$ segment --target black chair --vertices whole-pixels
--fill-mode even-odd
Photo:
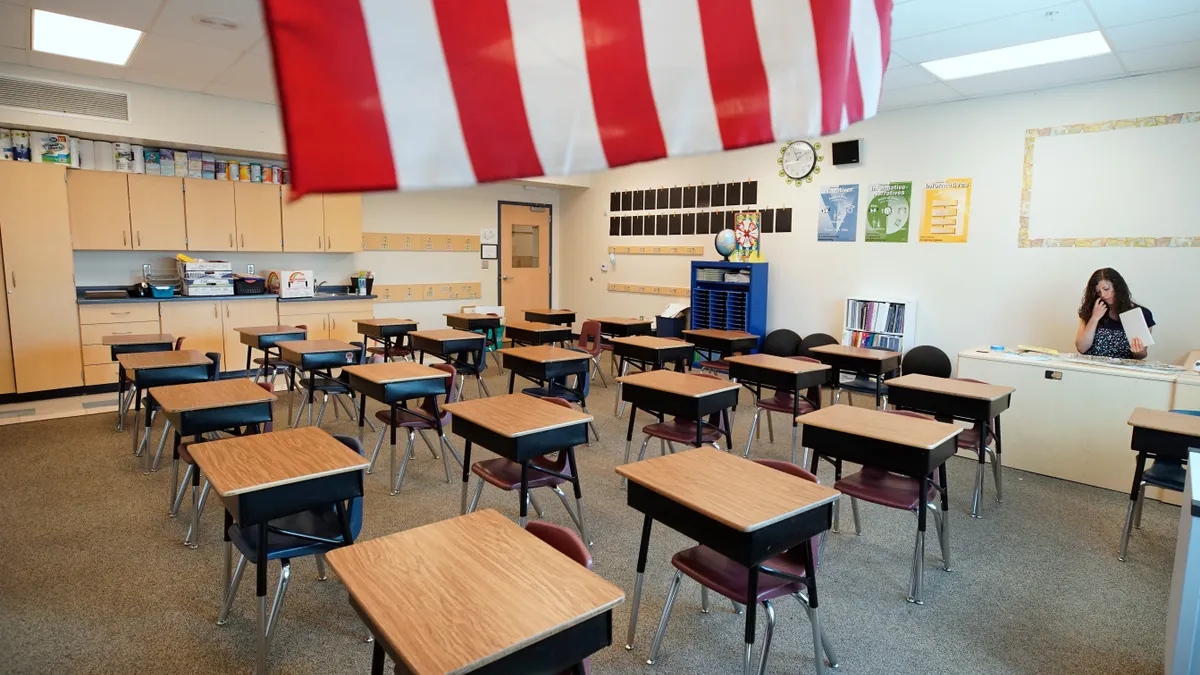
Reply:
[[[570,403],[580,405],[581,410],[585,413],[590,414],[586,407],[586,400],[590,392],[590,377],[576,375],[576,389],[569,388],[566,384],[566,378],[557,378],[547,383],[543,386],[526,388],[522,390],[522,394],[543,398],[560,398]],[[588,424],[597,442],[601,439],[593,423],[589,422]],[[575,347],[567,347],[572,351],[588,354],[588,350]]]
[[[349,374],[342,369],[335,378],[331,370],[323,372],[317,372],[313,382],[314,392],[322,394],[322,400],[314,426],[320,427],[326,407],[331,397],[333,397],[335,420],[338,416],[338,406],[342,407],[347,413],[351,421],[357,421],[355,401],[355,394],[350,387]],[[367,350],[364,343],[360,341],[353,341],[349,343],[359,349],[357,366],[366,363]],[[308,398],[305,394],[292,426],[297,427]],[[373,433],[376,427],[368,417],[365,421]],[[308,385],[307,381],[300,379],[301,389],[305,389]]]
[[[801,342],[798,349],[794,354],[811,358],[815,358],[809,351],[811,348],[825,345],[838,344],[838,340],[830,335],[822,333],[814,333],[804,338]]]
[[[952,364],[946,353],[934,346],[928,345],[921,345],[912,349],[904,355],[901,364],[901,370],[903,374],[919,374],[934,377],[949,378],[952,372]]]
[[[799,335],[790,329],[776,329],[768,334],[762,344],[761,353],[777,356],[785,357],[799,354],[801,339]]]
[[[852,393],[859,393],[874,397],[877,391],[876,376],[864,373],[856,373],[852,379],[842,380],[839,376],[835,378],[833,383],[834,391],[833,403],[837,404],[840,399],[840,395],[843,390],[847,392],[851,406],[852,404]],[[879,386],[882,410],[887,408],[888,386],[884,383]],[[895,372],[883,374],[883,381],[895,376]],[[882,347],[865,347],[869,349],[876,349],[884,351],[892,351]]]
[[[488,369],[487,357],[488,352],[486,347],[476,353],[463,353],[455,354],[450,362],[454,367],[460,378],[459,391],[460,400],[465,399],[465,381],[468,376],[474,377],[477,382],[477,394],[479,398],[491,396],[482,378],[482,373]],[[478,356],[478,363],[473,362],[473,354]],[[484,344],[491,345],[490,340]]]

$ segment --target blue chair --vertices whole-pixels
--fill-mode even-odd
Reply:
[[[315,555],[318,571],[318,580],[325,581],[327,577],[323,554],[344,544],[315,543],[309,540],[271,531],[267,538],[266,561],[280,560],[281,572],[265,630],[265,639],[268,649],[278,622],[279,615],[290,578],[291,559]],[[226,573],[230,562],[231,546],[236,547],[240,554],[217,621],[218,625],[225,625],[247,563],[262,564],[262,552],[257,550],[258,526],[242,527],[235,523],[227,530],[231,541],[226,543]],[[271,521],[270,526],[274,529],[342,541],[342,531],[335,508],[330,505],[322,509],[315,509]],[[361,495],[350,502],[349,514],[350,532],[357,539],[362,527],[363,512]],[[360,455],[364,455],[364,447],[355,437],[338,435],[333,437]]]
[[[343,370],[335,377],[331,371],[317,372],[313,382],[314,394],[321,394],[321,403],[314,426],[321,427],[324,413],[331,397],[334,402],[334,413],[337,420],[339,406],[346,411],[351,421],[357,422],[355,393],[350,387],[348,374]],[[359,349],[357,366],[367,363],[367,352],[364,342],[354,341],[348,343]],[[304,393],[301,405],[292,423],[291,427],[298,427],[305,407],[308,403],[308,396]],[[299,381],[302,392],[308,388],[308,382],[302,377]],[[368,417],[365,421],[373,433],[376,427]]]
[[[1182,493],[1185,489],[1186,471],[1186,461],[1181,459],[1156,457],[1144,471],[1138,489],[1138,496],[1133,509],[1128,513],[1122,537],[1119,558],[1123,563],[1126,559],[1129,540],[1132,528],[1141,529],[1141,520],[1146,486],[1171,490]],[[1200,416],[1200,410],[1173,410],[1169,412],[1195,416]]]
[[[522,393],[540,398],[561,398],[571,403],[580,405],[582,412],[590,414],[586,407],[586,399],[590,392],[590,377],[585,376],[576,376],[576,389],[568,388],[564,378],[555,379],[549,382],[544,386],[525,388]],[[598,443],[600,438],[593,423],[589,422],[589,427]],[[587,350],[576,347],[567,347],[567,349],[585,354],[590,354]]]

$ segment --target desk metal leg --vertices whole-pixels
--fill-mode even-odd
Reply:
[[[653,519],[650,515],[645,515],[643,525],[637,565],[637,570],[634,593],[632,602],[630,620],[627,636],[626,649],[631,650],[633,646],[642,591]]]
[[[309,370],[308,403],[308,426],[313,426],[313,407],[315,399],[315,370]]]
[[[127,383],[126,373],[123,367],[118,364],[118,405],[116,429],[118,432],[123,431],[124,419],[127,409],[126,385]]]
[[[144,461],[143,473],[148,475],[151,471],[152,454],[149,449],[150,447],[150,439],[154,414],[154,401],[149,391],[146,396],[145,417],[145,421],[143,435],[138,445],[138,450],[143,453]]]
[[[566,450],[574,488],[574,493],[576,501],[576,509],[578,517],[578,522],[583,540],[588,547],[592,547],[594,542],[591,540],[584,511],[584,507],[579,472],[573,447]]]
[[[623,385],[618,381],[616,385],[616,389],[614,405],[614,414],[620,419],[622,415],[621,405],[622,401]],[[625,357],[620,357],[620,366],[618,370],[618,378],[623,377],[627,372],[629,364]]]
[[[627,437],[625,446],[624,463],[626,464],[630,463],[631,455],[630,457],[632,438],[636,415],[638,407],[635,405],[631,407],[629,420],[627,430]],[[622,487],[627,486],[627,479],[622,477],[621,481]]]
[[[1001,441],[1000,418],[998,415],[994,420],[995,453],[993,459],[993,469],[996,492],[996,502],[1002,503]]]
[[[515,387],[515,379],[516,375],[515,371],[510,369],[509,386],[509,394],[513,394]]]
[[[985,447],[989,426],[987,421],[979,421],[979,438],[977,444],[977,465],[973,498],[971,512],[971,518],[981,518],[980,507],[986,471],[985,461],[986,457]]]
[[[1139,495],[1141,491],[1141,486],[1147,458],[1145,451],[1139,451],[1136,460],[1135,473],[1130,495],[1130,499],[1127,511],[1127,516],[1122,534],[1119,555],[1118,559],[1122,562],[1126,562],[1128,545]]]
[[[732,441],[732,424],[728,409],[722,409],[721,415],[724,428],[724,433],[726,440],[726,451],[731,453],[733,448]]]
[[[361,445],[364,439],[364,429],[366,421],[366,398],[365,394],[360,393],[359,397],[358,428],[358,439]]]
[[[837,667],[837,658],[830,649],[825,649],[828,641],[821,624],[816,580],[815,576],[817,568],[812,555],[811,547],[803,545],[801,554],[809,581],[807,585],[808,604],[807,611],[810,620],[813,636],[815,665],[817,674],[823,673],[827,655],[829,666]],[[828,653],[823,655],[823,651]]]
[[[371,671],[372,675],[383,675],[384,669],[385,653],[383,648],[378,640],[374,640]]]
[[[252,361],[252,355],[253,347],[247,345],[246,365],[245,369],[246,373],[246,377],[250,377],[249,373],[251,369]],[[268,358],[266,358],[266,353],[264,350],[264,357],[263,370],[264,374],[268,364]],[[255,381],[257,381],[258,377],[254,377]]]
[[[946,463],[943,463],[938,470],[938,481],[941,491],[941,506],[942,510],[939,535],[942,546],[943,554],[944,570],[948,572],[951,571],[950,553],[950,513],[948,505],[948,487]]]
[[[755,600],[757,593],[760,568],[756,565],[749,568],[748,575],[747,597],[749,601],[746,606],[745,615],[743,675],[751,675],[753,645],[755,640],[756,626],[756,613],[758,604]],[[806,544],[801,548],[809,548]]]
[[[923,476],[919,483],[918,514],[918,531],[916,537],[914,549],[914,558],[912,566],[912,577],[908,601],[923,606],[923,590],[925,539],[927,516],[926,496],[929,488],[929,476]]]
[[[521,480],[519,492],[520,504],[520,518],[519,523],[522,528],[526,528],[528,517],[529,496],[528,483],[529,460],[521,462]]]
[[[462,473],[461,502],[460,514],[464,516],[467,512],[468,502],[468,490],[471,462],[472,441],[468,439],[464,442]]]

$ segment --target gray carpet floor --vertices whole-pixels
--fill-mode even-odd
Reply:
[[[1142,530],[1134,533],[1129,563],[1117,562],[1116,552],[1127,496],[1005,468],[1005,502],[997,505],[989,473],[982,520],[968,518],[974,464],[962,458],[950,461],[953,572],[941,571],[935,536],[929,536],[924,607],[904,601],[916,522],[910,514],[863,504],[864,533],[855,537],[847,508],[842,533],[830,536],[818,578],[826,629],[841,657],[841,672],[854,675],[1072,673],[1161,674],[1167,596],[1179,509],[1148,501]],[[199,549],[181,546],[188,506],[177,521],[167,518],[168,468],[146,477],[130,454],[130,435],[115,432],[113,414],[2,426],[0,437],[0,673],[230,673],[250,670],[254,653],[253,576],[247,574],[227,626],[217,626],[221,561],[219,500],[211,499],[202,521]],[[673,571],[669,556],[692,543],[663,526],[655,527],[636,643],[632,652],[623,648],[629,605],[615,610],[614,646],[591,658],[594,674],[740,673],[743,620],[715,596],[711,614],[701,614],[699,588],[685,581],[657,664],[645,663]],[[292,581],[269,662],[276,673],[369,673],[371,648],[337,578],[318,583],[312,559],[294,561]],[[595,571],[632,594],[641,515],[627,507],[613,467],[621,463],[626,422],[612,415],[613,390],[596,386],[590,403],[602,441],[579,449],[578,458],[595,546]],[[363,538],[372,538],[454,516],[458,511],[458,483],[446,484],[442,466],[419,444],[400,495],[388,496],[386,445],[377,472],[367,477]],[[779,603],[770,673],[813,673],[811,631],[802,610],[791,601]],[[787,459],[790,433],[780,415],[774,445],[764,430],[751,456]],[[480,505],[516,518],[517,496],[488,488]],[[559,501],[547,491],[540,500],[550,521],[570,525]],[[734,444],[745,444],[750,415],[743,412],[735,424]],[[324,424],[330,432],[353,433],[345,417]],[[494,375],[487,380],[494,393],[507,383]],[[283,419],[287,405],[280,401],[276,418]],[[272,589],[279,566],[271,566]]]

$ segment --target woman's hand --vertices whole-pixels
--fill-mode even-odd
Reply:
[[[1108,306],[1102,299],[1097,299],[1093,307],[1090,319],[1091,323],[1098,323],[1103,316],[1108,312]]]
[[[1139,337],[1134,337],[1131,341],[1130,345],[1131,351],[1135,358],[1144,358],[1147,352],[1146,347],[1143,342]]]

